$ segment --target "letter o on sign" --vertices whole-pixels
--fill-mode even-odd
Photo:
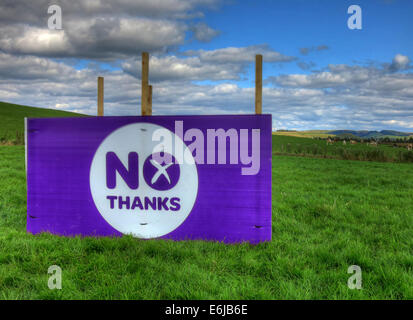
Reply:
[[[130,234],[138,238],[149,239],[163,236],[171,232],[180,226],[189,215],[195,203],[198,190],[198,172],[192,154],[182,140],[171,131],[161,126],[149,123],[134,123],[122,127],[114,131],[102,141],[95,154],[90,167],[90,188],[93,200],[99,213],[113,228],[124,234]],[[160,146],[160,141],[154,141],[153,133],[158,130],[162,130],[170,135],[174,145],[170,159],[174,160],[178,157],[173,150],[179,150],[193,159],[178,162],[172,161],[161,161],[156,148]],[[114,172],[116,183],[111,182],[110,189],[107,184],[107,172],[114,168],[107,168],[107,153],[117,159],[122,172]],[[131,188],[124,180],[124,174],[136,179],[137,188]],[[130,159],[138,160],[138,165],[129,166]],[[139,174],[132,174],[128,171],[138,167]],[[137,153],[138,157],[130,157],[130,153]]]

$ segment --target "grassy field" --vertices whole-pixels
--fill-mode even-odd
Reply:
[[[281,131],[273,132],[273,135],[282,136],[300,137],[303,138],[314,138],[318,137],[323,138],[333,137],[336,135],[330,134],[327,133],[332,130],[310,130],[308,131]]]
[[[386,163],[277,156],[273,157],[273,241],[255,246],[245,244],[235,245],[207,242],[142,241],[130,237],[114,238],[65,238],[46,234],[35,236],[25,233],[26,194],[23,146],[0,146],[0,299],[243,299],[413,299],[413,172],[411,164]],[[347,286],[347,268],[353,264],[361,266],[363,279],[363,290],[350,290]],[[47,271],[50,265],[59,265],[63,271],[63,290],[49,290],[47,286],[48,276]]]
[[[12,104],[4,102],[0,102],[0,143],[11,142],[17,142],[21,144],[24,134],[24,117],[37,118],[62,117],[66,117],[85,116],[77,113],[68,112],[57,110],[38,108],[24,106]]]
[[[305,131],[279,131],[273,132],[273,135],[282,136],[300,137],[303,138],[326,138],[330,137],[332,138],[337,136],[334,134],[328,133],[336,130],[307,130]],[[385,138],[396,139],[401,138],[405,138],[400,136],[392,135],[381,135],[380,137],[381,139]],[[358,139],[360,138],[352,135],[351,136],[352,140],[354,138]],[[411,136],[407,136],[407,138],[413,137],[413,135],[409,135]]]
[[[279,155],[294,155],[311,156],[327,158],[333,158],[351,160],[368,160],[394,162],[413,162],[413,151],[409,151],[405,148],[395,148],[390,145],[379,144],[378,147],[372,146],[365,143],[358,143],[354,145],[348,143],[344,146],[342,142],[337,142],[332,145],[327,145],[325,140],[320,140],[316,139],[281,135],[273,135],[273,152]]]

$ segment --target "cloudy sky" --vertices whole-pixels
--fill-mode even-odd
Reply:
[[[391,129],[413,132],[413,19],[413,1],[407,0],[310,1],[304,0],[55,0],[0,0],[0,100],[19,104],[78,112],[92,115],[96,114],[97,76],[105,76],[105,115],[137,115],[140,111],[140,58],[142,50],[150,52],[150,82],[153,86],[153,114],[241,114],[254,112],[254,58],[257,53],[263,54],[264,60],[263,112],[273,114],[273,129],[363,129],[372,130]],[[352,30],[347,27],[348,7],[356,3],[362,8],[362,30]],[[62,8],[62,30],[48,29],[48,9],[54,3]]]

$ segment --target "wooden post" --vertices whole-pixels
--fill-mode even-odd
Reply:
[[[262,63],[263,59],[262,55],[256,55],[256,64],[255,69],[256,73],[255,77],[255,113],[258,114],[262,114]]]
[[[149,85],[148,88],[148,102],[146,110],[146,114],[148,115],[152,115],[152,85]]]
[[[104,78],[102,77],[98,77],[98,95],[97,99],[98,107],[98,116],[103,116],[104,114]]]
[[[147,52],[143,52],[142,55],[142,74],[141,79],[142,77],[141,92],[141,112],[142,116],[147,115],[148,105],[148,100],[149,90],[148,86],[149,66],[149,55]]]

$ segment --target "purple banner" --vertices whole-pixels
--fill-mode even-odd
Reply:
[[[207,240],[231,242],[248,241],[254,243],[271,240],[271,139],[272,126],[271,115],[226,115],[222,116],[166,116],[27,119],[26,127],[27,199],[27,231],[33,233],[47,232],[68,236],[119,236],[129,234],[142,239],[161,238],[179,240]]]

